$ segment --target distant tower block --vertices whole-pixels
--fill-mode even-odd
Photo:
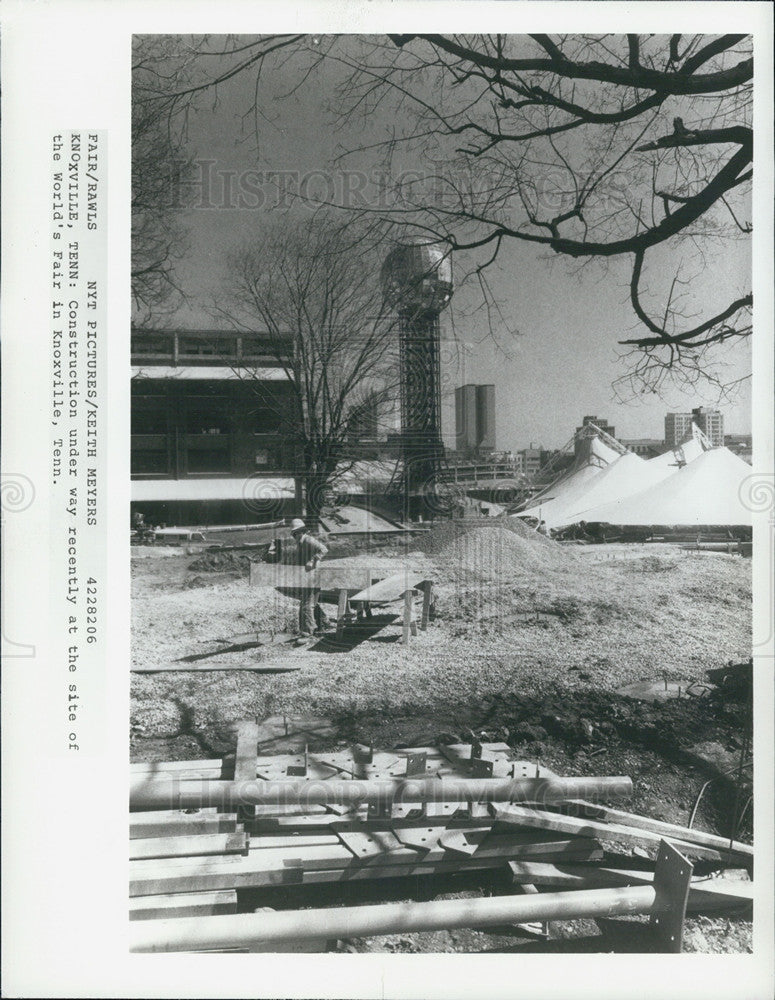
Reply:
[[[495,386],[491,384],[485,385],[468,384],[455,389],[456,433],[456,448],[459,453],[471,457],[484,456],[495,450]]]
[[[448,254],[438,243],[418,240],[398,247],[386,257],[381,274],[385,298],[399,315],[402,435],[401,439],[402,483],[407,499],[422,493],[423,488],[434,482],[443,460],[444,450],[441,434],[439,313],[449,302],[453,290],[451,264]]]

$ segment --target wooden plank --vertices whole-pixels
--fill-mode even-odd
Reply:
[[[419,585],[423,592],[423,599],[421,623],[421,629],[426,630],[429,623],[433,591],[433,582],[425,580]]]
[[[129,900],[129,920],[136,920],[228,914],[237,912],[237,890],[228,889],[209,892],[193,893],[179,893],[137,897]]]
[[[648,884],[653,882],[654,872],[648,870],[619,868],[586,863],[540,862],[519,860],[508,863],[515,881],[526,882],[551,888],[585,889],[630,884]],[[696,909],[701,905],[734,905],[752,902],[754,895],[754,882],[737,879],[700,877],[696,876],[692,879],[690,894],[690,905],[693,901]]]
[[[689,891],[699,900],[716,900],[727,905],[744,905],[754,902],[754,882],[724,878],[693,877]],[[646,871],[605,866],[602,870],[608,877],[632,884],[646,884],[653,881],[654,873]]]
[[[542,885],[548,888],[585,889],[633,884],[651,884],[654,878],[654,871],[614,868],[595,864],[516,861],[509,864],[515,881],[521,882],[532,878],[534,884]],[[694,877],[691,882],[688,907],[695,912],[706,909],[723,909],[732,906],[746,906],[754,901],[754,883],[749,881],[721,878]]]
[[[346,622],[345,617],[347,613],[347,589],[340,589],[338,593],[337,622],[336,620],[336,639],[341,640]]]
[[[416,860],[419,852],[410,848],[391,849],[363,861],[353,858],[352,852],[335,837],[327,837],[323,844],[306,846],[304,837],[284,838],[282,846],[261,846],[262,837],[250,839],[249,853],[245,856],[186,858],[175,857],[162,860],[138,860],[130,863],[131,870],[136,874],[147,876],[162,873],[173,867],[178,875],[219,873],[226,866],[231,874],[265,872],[295,866],[310,870],[344,867],[348,864],[373,863],[375,859],[385,866]],[[476,857],[500,858],[551,855],[579,852],[594,853],[597,849],[596,841],[586,838],[532,838],[505,835],[478,845],[475,852]],[[442,848],[434,845],[421,859],[426,862],[449,862],[450,854]]]
[[[257,772],[257,751],[259,732],[258,724],[253,720],[242,720],[237,727],[237,739],[235,755],[234,781],[255,781]]]
[[[168,776],[177,771],[195,770],[200,771],[222,769],[223,759],[210,759],[208,760],[186,760],[159,762],[136,762],[129,765],[131,773],[137,775],[142,774],[163,773]]]
[[[619,825],[567,816],[513,805],[503,807],[495,806],[495,814],[497,821],[517,826],[583,836],[596,837],[606,840],[627,842],[650,847],[657,846],[662,839],[667,840],[681,851],[694,854],[699,857],[711,860],[723,860],[718,851],[643,829],[637,830]]]
[[[231,776],[229,768],[222,766],[219,761],[219,766],[199,768],[190,764],[188,769],[182,767],[174,771],[164,771],[160,770],[145,772],[140,771],[132,775],[133,779],[151,782],[156,781],[164,782],[171,780],[228,780]]]
[[[406,754],[424,753],[432,769],[465,776],[471,750],[470,744],[446,744],[440,748],[419,746],[403,749],[399,752],[373,752],[372,760],[365,765],[367,773],[383,771],[389,773],[404,760]],[[227,762],[221,759],[149,762],[135,762],[129,766],[133,777],[158,774],[162,777],[174,777],[178,771],[190,771],[208,776],[216,772],[225,773],[230,770]],[[362,774],[364,764],[359,762],[351,751],[336,751],[310,754],[310,764],[316,761],[331,767],[332,773],[340,768],[347,772]],[[481,743],[482,750],[492,757],[506,763],[525,764],[526,776],[535,776],[537,766],[529,762],[511,762],[513,754],[507,743],[501,741]],[[256,756],[257,771],[261,769],[285,773],[288,764],[302,759],[297,752]],[[539,776],[553,776],[553,772],[541,766],[538,770]],[[205,807],[198,812],[216,811],[215,807]]]
[[[278,674],[298,671],[302,669],[302,663],[295,664],[291,663],[236,662],[230,663],[221,661],[216,662],[206,659],[197,661],[154,664],[139,664],[131,666],[131,672],[147,673],[170,672],[202,672],[231,670],[248,671],[264,674]]]
[[[405,569],[379,581],[354,595],[350,600],[357,601],[362,601],[372,604],[382,604],[391,603],[402,598],[407,591],[414,590],[427,579],[427,571],[421,572]]]
[[[143,817],[143,822],[131,822],[130,827],[130,840],[141,839],[208,834],[222,834],[236,832],[237,826],[236,814],[213,813],[188,815],[181,812],[173,812],[166,818],[144,818],[155,814],[130,814],[134,817]]]
[[[243,831],[230,833],[194,834],[186,836],[170,836],[135,839],[130,840],[130,860],[181,857],[206,856],[218,856],[232,854],[244,854],[247,850],[248,837]]]
[[[728,838],[692,828],[672,824],[628,812],[578,800],[573,800],[566,805],[570,808],[583,807],[585,813],[597,818],[623,825],[651,831],[667,838],[679,838],[685,842],[697,844],[715,849],[722,852],[730,850],[730,842]],[[734,853],[754,858],[753,846],[735,840],[731,846]]]
[[[329,815],[327,809],[324,805],[310,805],[289,804],[285,805],[255,805],[255,818],[262,822],[266,819],[299,818]]]
[[[404,607],[402,633],[402,642],[406,645],[410,642],[411,625],[413,617],[413,609],[412,605],[413,597],[413,592],[407,588],[404,594]]]
[[[379,580],[385,572],[372,571],[367,567],[345,567],[328,564],[319,565],[315,570],[307,571],[304,566],[251,562],[249,580],[250,586],[264,586],[288,590],[305,590],[314,589],[326,591],[344,589],[353,594],[368,588],[374,580]]]
[[[166,862],[130,862],[130,895],[134,897],[161,893],[215,890],[225,888],[254,888],[358,879],[453,873],[462,870],[488,868],[500,868],[504,863],[501,857],[466,858],[454,861],[430,862],[411,851],[413,858],[401,864],[369,865],[355,862],[350,853],[342,848],[343,855],[347,856],[338,867],[324,868],[289,864],[264,870],[250,870],[238,864],[213,866],[189,870],[173,864],[176,859]],[[582,861],[602,855],[598,852],[580,848],[572,852],[556,855],[557,859]],[[148,867],[153,864],[159,866],[155,870]]]

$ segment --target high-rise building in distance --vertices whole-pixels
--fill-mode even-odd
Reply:
[[[468,384],[455,389],[456,433],[456,450],[460,453],[486,453],[496,449],[495,427],[495,385],[482,385]]]
[[[668,413],[665,417],[665,444],[670,447],[676,447],[684,441],[691,433],[692,424],[696,424],[699,430],[703,432],[715,448],[724,445],[724,420],[722,412],[701,406],[693,409],[690,413]]]
[[[576,428],[576,435],[574,443],[574,453],[577,457],[583,453],[585,448],[584,437],[581,433],[588,426],[593,425],[603,432],[615,438],[615,427],[608,424],[606,418],[600,418],[595,415],[587,415],[583,417],[581,426]]]
[[[608,434],[612,437],[615,437],[615,428],[607,423],[607,418],[599,418],[594,415],[588,415],[583,417],[582,426],[575,429],[577,434],[590,424],[597,426],[602,431]]]

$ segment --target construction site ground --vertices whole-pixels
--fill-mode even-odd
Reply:
[[[405,565],[424,570],[435,585],[437,614],[430,626],[404,647],[400,628],[384,616],[366,633],[347,632],[342,643],[324,641],[304,650],[272,643],[272,638],[293,629],[298,603],[269,588],[247,586],[249,550],[212,551],[143,547],[133,552],[133,657],[136,665],[218,665],[222,669],[132,674],[131,759],[148,761],[221,757],[234,751],[234,723],[242,718],[307,720],[309,749],[327,749],[359,742],[386,749],[479,739],[508,741],[522,759],[539,761],[562,775],[630,775],[635,786],[630,811],[685,825],[699,791],[711,779],[694,818],[698,828],[728,835],[736,768],[747,719],[745,703],[705,689],[707,669],[748,658],[751,642],[751,562],[737,555],[685,551],[670,545],[561,546],[511,522],[509,527],[446,525],[410,542],[385,544],[375,551],[332,543],[330,556],[388,575]],[[553,923],[548,942],[512,932],[458,931],[368,939],[339,945],[354,951],[502,951],[518,948],[556,951],[647,950],[642,920]],[[747,917],[687,917],[685,951],[751,951],[751,926]],[[618,690],[637,681],[678,682],[692,694],[655,702],[628,698]],[[507,891],[506,883],[489,886],[424,886],[426,894]],[[415,883],[378,888],[379,898],[408,898],[420,888]],[[298,666],[289,673],[260,673],[226,666]],[[361,887],[331,903],[376,899]],[[737,837],[750,840],[751,809]],[[244,640],[252,633],[262,636],[262,646]],[[260,752],[273,753],[271,741]]]

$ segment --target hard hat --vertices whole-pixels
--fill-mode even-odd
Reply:
[[[304,521],[298,518],[294,518],[291,522],[290,527],[291,532],[293,533],[299,530],[305,529],[305,525]]]

